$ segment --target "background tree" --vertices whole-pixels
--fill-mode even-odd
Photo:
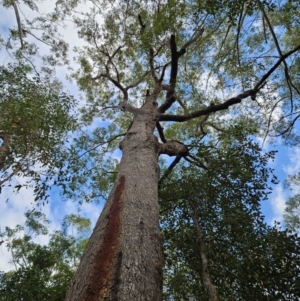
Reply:
[[[0,121],[0,189],[4,186],[5,182],[9,183],[14,175],[28,177],[28,182],[23,186],[28,186],[32,179],[37,199],[46,197],[46,182],[56,174],[56,170],[61,167],[58,162],[59,154],[68,132],[75,129],[75,119],[69,114],[76,103],[74,98],[63,92],[60,84],[31,74],[31,68],[25,65],[9,65],[6,67],[0,66],[0,108],[1,112]],[[17,192],[22,186],[18,182],[14,187]]]
[[[73,276],[75,270],[78,264],[89,235],[91,222],[88,219],[75,215],[66,216],[62,226],[62,230],[57,230],[50,234],[48,230],[49,223],[44,214],[38,211],[29,211],[24,215],[27,217],[25,227],[18,225],[15,229],[7,228],[1,235],[2,240],[10,252],[12,257],[11,263],[14,265],[15,269],[5,273],[2,272],[0,280],[0,301],[31,300],[50,300],[54,301],[63,300],[68,286]],[[48,236],[49,240],[48,245],[42,245],[34,242],[34,238],[38,235]],[[21,236],[24,230],[25,234]],[[72,231],[72,235],[68,233]]]
[[[160,196],[162,232],[164,240],[165,259],[164,272],[164,300],[298,300],[300,293],[299,278],[299,238],[286,231],[282,231],[278,225],[271,227],[266,225],[260,209],[261,202],[267,199],[270,191],[268,178],[272,171],[268,166],[268,161],[274,157],[274,152],[262,154],[258,144],[253,142],[248,136],[251,132],[238,125],[218,134],[218,144],[214,145],[214,139],[202,147],[209,150],[207,156],[211,169],[200,172],[194,167],[187,168],[184,163],[177,166],[177,170],[161,183]],[[272,182],[277,181],[273,175]]]
[[[292,195],[288,200],[286,204],[285,212],[283,217],[287,228],[292,231],[295,232],[299,233],[300,227],[300,196],[297,192],[300,182],[300,174],[298,173],[299,174],[289,175],[286,181],[287,187],[291,189]]]

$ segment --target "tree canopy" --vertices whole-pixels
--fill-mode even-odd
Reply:
[[[3,272],[0,276],[0,301],[33,300],[44,300],[59,301],[64,299],[67,288],[77,266],[87,241],[90,230],[90,221],[78,215],[71,215],[65,217],[61,230],[56,230],[49,234],[48,226],[50,222],[42,212],[38,211],[29,211],[25,213],[26,219],[25,227],[21,225],[17,225],[14,229],[7,227],[1,235],[2,240],[5,241],[7,247],[12,257],[11,262],[14,267],[12,271]],[[50,241],[45,245],[39,244],[34,241],[38,235],[46,237]],[[70,228],[74,228],[73,235],[70,234]]]
[[[47,80],[31,74],[32,69],[27,65],[14,65],[10,64],[7,66],[0,66],[0,108],[1,112],[0,121],[0,137],[1,141],[0,150],[0,189],[6,184],[10,183],[11,178],[15,175],[29,178],[25,186],[34,185],[36,194],[38,199],[45,197],[46,190],[44,186],[48,179],[54,176],[55,170],[60,167],[57,159],[61,148],[64,144],[63,140],[67,133],[75,129],[75,119],[71,115],[71,109],[75,106],[76,102],[74,98],[63,92],[60,83]],[[22,185],[14,184],[15,191],[21,190]],[[42,178],[46,175],[46,179]]]
[[[20,14],[20,4],[13,1],[2,1],[4,8],[14,11],[16,24],[0,42],[18,63],[1,69],[0,80],[3,90],[0,105],[4,113],[0,117],[2,184],[15,174],[33,177],[37,185],[36,195],[38,199],[45,198],[47,186],[52,183],[62,188],[62,198],[71,198],[80,202],[112,200],[116,190],[121,199],[124,181],[120,169],[118,149],[133,137],[145,134],[145,141],[155,146],[153,158],[164,154],[175,158],[171,160],[159,157],[159,166],[153,169],[159,176],[161,223],[165,256],[165,298],[172,300],[217,300],[216,293],[221,300],[296,300],[299,296],[299,239],[288,230],[267,226],[260,211],[260,202],[265,200],[270,189],[268,179],[276,184],[276,178],[266,164],[275,157],[275,152],[263,153],[256,141],[276,141],[279,136],[286,145],[299,146],[299,136],[295,126],[299,118],[300,18],[298,1],[241,1],[237,0],[205,1],[158,0],[154,1],[84,1],[76,0],[56,1],[53,11],[28,20]],[[63,140],[67,132],[74,129],[74,118],[69,115],[74,103],[73,98],[63,93],[59,84],[51,79],[57,67],[66,65],[70,68],[69,76],[75,80],[85,96],[85,103],[80,103],[79,125],[72,141],[66,145]],[[62,36],[59,28],[69,22],[76,28],[78,38],[76,46],[70,54],[66,38]],[[109,236],[117,218],[100,227],[106,242],[117,235]],[[46,168],[47,178],[41,178],[31,167],[39,164]],[[31,1],[19,2],[38,13],[39,5]],[[109,219],[117,216],[118,207],[112,205],[113,211],[107,210]],[[45,55],[39,51],[39,42],[48,46],[49,52]],[[139,148],[143,142],[137,139],[130,143],[133,148]],[[41,68],[35,66],[33,59],[41,55]],[[135,121],[144,122],[144,127],[135,127]],[[76,59],[70,64],[71,55]],[[114,257],[106,254],[109,261]]]

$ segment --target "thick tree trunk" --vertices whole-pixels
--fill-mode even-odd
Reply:
[[[157,301],[162,299],[162,264],[163,258],[161,237],[159,227],[158,186],[158,166],[159,144],[153,133],[158,117],[157,105],[153,97],[148,97],[145,105],[136,113],[132,124],[125,138],[120,144],[123,154],[118,175],[112,192],[102,212],[87,246],[78,269],[67,294],[65,301],[127,300],[132,301],[145,300]]]

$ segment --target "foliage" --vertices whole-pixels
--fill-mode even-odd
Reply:
[[[76,0],[71,1],[57,1],[53,11],[34,17],[30,20],[20,17],[25,34],[20,32],[16,13],[16,28],[12,29],[10,37],[2,42],[5,47],[16,50],[16,58],[22,61],[29,60],[37,54],[39,42],[49,46],[50,54],[43,57],[45,65],[49,68],[68,61],[68,46],[58,30],[59,26],[72,21],[77,30],[80,46],[75,47],[75,60],[79,68],[69,65],[79,86],[86,94],[87,102],[82,108],[82,130],[77,132],[75,141],[65,154],[66,160],[62,165],[61,172],[54,183],[62,186],[63,195],[79,200],[96,201],[106,199],[117,168],[115,152],[133,117],[127,112],[123,113],[118,105],[124,97],[134,106],[142,105],[147,89],[154,88],[153,73],[149,64],[150,48],[153,52],[153,66],[157,77],[164,71],[163,84],[167,85],[171,67],[170,35],[175,34],[178,50],[187,45],[187,52],[179,59],[176,83],[176,99],[167,113],[180,115],[222,104],[240,92],[252,88],[285,53],[299,46],[299,34],[297,1],[242,1],[232,0],[210,1],[125,1],[115,2],[102,0],[89,2]],[[243,118],[245,127],[257,127],[256,135],[265,137],[283,135],[289,143],[297,144],[298,136],[293,130],[293,126],[298,117],[299,84],[298,51],[282,60],[280,67],[274,69],[257,94],[239,104],[237,109],[226,110],[200,116],[180,125],[164,122],[164,128],[167,139],[175,139],[187,144],[201,139],[200,123],[207,128],[217,125],[221,128],[235,118]],[[39,11],[39,6],[31,1],[24,1],[24,5],[34,11]],[[166,96],[163,90],[158,97],[159,106],[164,103]],[[6,9],[14,10],[14,1],[4,1]],[[220,124],[219,119],[224,116],[224,122]],[[203,28],[205,33],[199,34]]]
[[[33,300],[49,300],[53,301],[64,300],[65,293],[77,266],[87,240],[87,236],[90,231],[90,220],[76,215],[65,216],[63,231],[56,230],[50,234],[48,230],[49,222],[41,212],[37,211],[26,212],[26,223],[25,227],[19,225],[12,229],[7,227],[4,233],[1,233],[2,238],[5,242],[7,248],[10,252],[12,257],[11,263],[14,265],[15,269],[5,273],[2,272],[0,279],[0,301]],[[43,245],[34,242],[34,238],[38,235],[46,236],[49,244]],[[74,234],[68,234],[70,227],[74,228]]]
[[[266,200],[270,189],[268,185],[268,176],[272,171],[268,166],[268,161],[274,158],[275,152],[263,154],[257,144],[247,137],[247,131],[238,125],[230,128],[226,133],[219,133],[219,144],[208,143],[206,155],[207,171],[200,171],[183,163],[174,175],[174,173],[161,184],[160,198],[163,236],[165,253],[164,282],[164,300],[209,300],[203,278],[203,260],[201,252],[201,245],[205,245],[208,262],[208,272],[217,290],[219,300],[298,300],[300,292],[300,284],[298,280],[300,273],[300,241],[298,237],[280,229],[279,225],[272,227],[265,224],[260,208],[261,201]],[[198,236],[193,218],[195,214],[201,229],[203,237]]]
[[[300,229],[300,194],[295,194],[295,195],[288,199],[287,203],[286,201],[286,206],[285,211],[284,218],[286,225],[287,228],[293,231],[299,231]]]
[[[300,194],[294,192],[295,188],[296,188],[296,192],[297,191],[300,184],[300,173],[298,173],[293,175],[289,175],[286,181],[286,184],[287,188],[290,188],[293,194],[288,200],[286,204],[285,212],[283,217],[287,228],[292,231],[297,232],[299,233],[300,227]]]
[[[299,259],[298,238],[276,228],[267,227],[263,222],[259,202],[266,198],[268,173],[267,162],[274,154],[260,155],[260,149],[248,136],[273,137],[280,135],[289,143],[297,145],[300,138],[292,128],[299,117],[300,80],[299,75],[299,6],[297,1],[241,1],[237,0],[199,1],[162,0],[156,1],[88,1],[58,1],[53,12],[30,20],[24,19],[20,22],[14,1],[3,1],[6,8],[16,10],[16,28],[10,30],[9,38],[1,43],[21,61],[30,60],[38,52],[38,46],[27,37],[36,37],[39,28],[43,34],[38,40],[48,44],[51,54],[43,58],[48,69],[67,61],[67,43],[59,37],[58,26],[71,19],[76,27],[81,44],[74,49],[78,69],[74,69],[72,75],[86,95],[87,103],[81,110],[82,128],[65,154],[66,162],[59,165],[60,171],[54,183],[62,186],[64,196],[88,201],[106,199],[118,169],[115,152],[132,119],[122,102],[141,108],[148,90],[152,93],[155,86],[160,80],[163,87],[156,99],[161,110],[160,120],[165,127],[158,127],[156,133],[161,142],[178,140],[189,148],[189,156],[182,158],[195,165],[178,164],[180,157],[167,169],[161,159],[161,166],[170,176],[161,180],[163,231],[166,241],[166,293],[169,298],[187,298],[187,291],[191,298],[199,300],[204,293],[198,252],[200,241],[195,242],[195,221],[199,222],[204,233],[209,257],[211,278],[220,292],[220,299],[248,300],[291,299],[299,295],[298,273]],[[8,160],[21,157],[22,143],[16,138],[29,136],[12,132],[11,137],[15,139],[16,155]],[[38,144],[33,149],[34,154],[32,162],[53,162],[48,157],[44,158]],[[35,124],[29,134],[46,137],[47,127],[40,130]],[[31,1],[23,2],[36,12],[39,8]],[[22,122],[12,118],[6,126],[6,131],[11,130],[12,122]],[[59,147],[59,139],[49,146]],[[182,54],[176,63],[173,57]],[[37,110],[34,115],[43,118]],[[16,124],[16,130],[24,129]],[[20,118],[17,113],[11,113],[15,117]],[[197,216],[192,223],[192,214]]]
[[[75,129],[75,119],[70,114],[72,109],[76,103],[73,97],[63,92],[59,83],[50,81],[39,77],[40,76],[32,77],[31,68],[25,65],[10,65],[0,67],[0,108],[1,112],[0,121],[1,140],[0,179],[0,187],[14,175],[27,177],[33,181],[37,198],[43,198],[45,195],[45,184],[51,177],[59,166],[58,158],[68,132]],[[17,192],[22,186],[18,184],[14,187]]]

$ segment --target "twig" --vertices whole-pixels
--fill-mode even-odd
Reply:
[[[196,118],[207,114],[211,112],[215,112],[227,109],[231,106],[239,103],[244,99],[250,96],[255,98],[256,93],[260,91],[266,83],[266,81],[270,75],[274,72],[284,59],[288,57],[294,53],[300,50],[300,44],[292,50],[281,56],[277,62],[274,65],[261,79],[254,87],[253,89],[247,90],[240,94],[236,96],[231,98],[220,104],[216,105],[211,105],[204,109],[196,111],[186,115],[181,115],[161,114],[159,120],[160,121],[171,121],[182,122]]]
[[[159,187],[160,187],[162,183],[170,174],[174,168],[180,161],[182,157],[178,156],[176,156],[176,157],[165,172],[163,176],[160,178],[158,183]]]

